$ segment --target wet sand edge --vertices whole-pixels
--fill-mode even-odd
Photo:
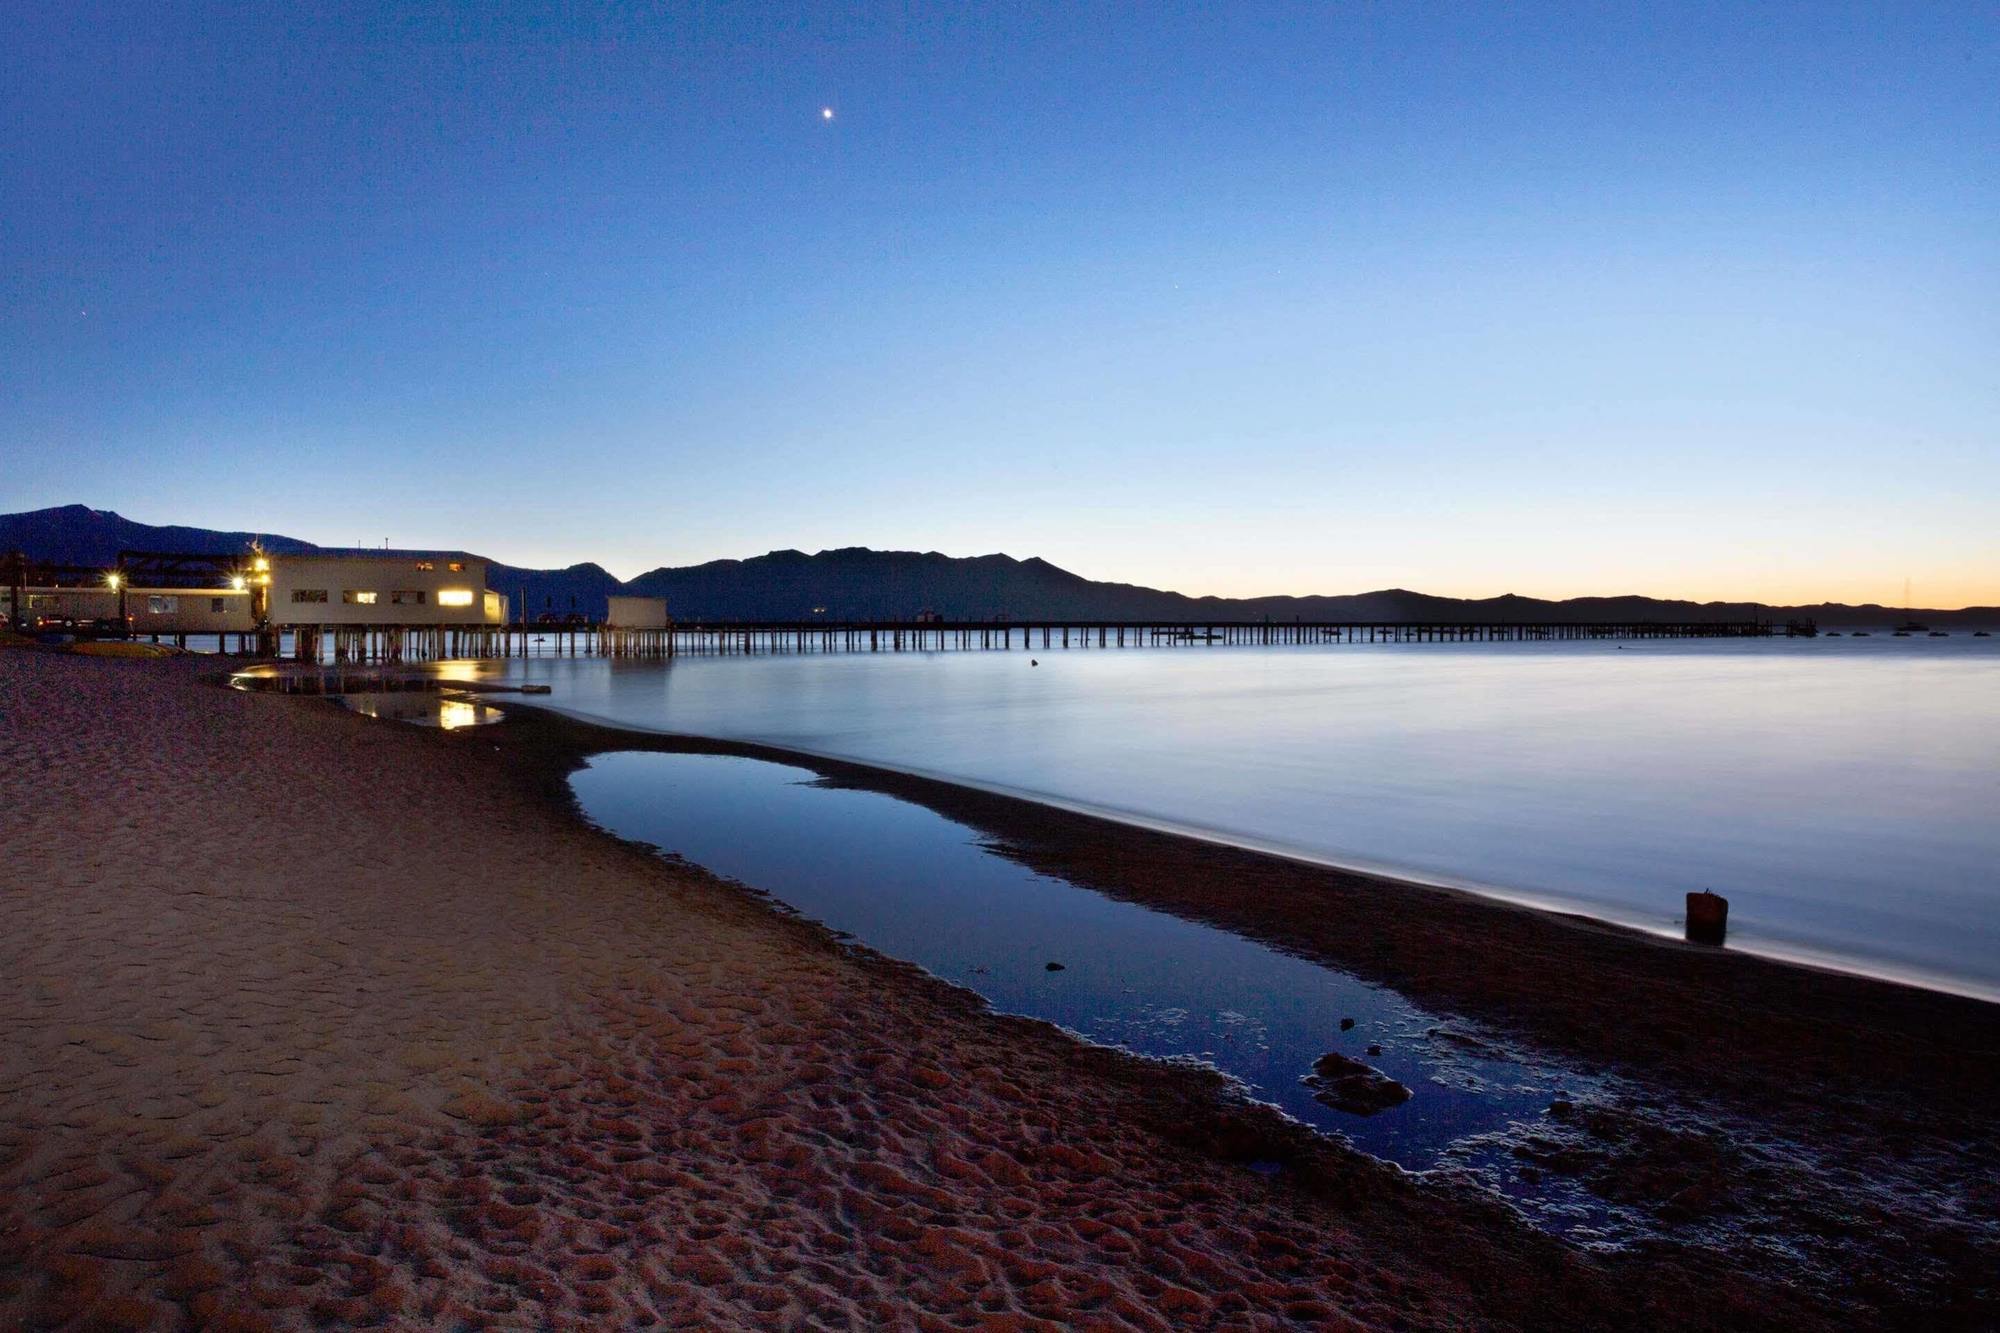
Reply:
[[[1215,925],[1396,990],[1417,1003],[1457,1014],[1586,1065],[1664,1081],[1755,1115],[1798,1114],[1822,1122],[1831,1103],[1901,1133],[1963,1118],[1986,1125],[2000,1108],[2000,1004],[1804,964],[1680,942],[1593,918],[1512,903],[1461,890],[1317,864],[1143,827],[985,789],[760,743],[623,729],[504,699],[514,723],[501,727],[519,779],[581,816],[567,778],[594,754],[622,750],[738,756],[807,769],[827,782],[907,800],[978,831],[1001,853],[1035,870],[1117,898]]]

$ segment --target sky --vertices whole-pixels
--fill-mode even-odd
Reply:
[[[0,70],[0,511],[80,502],[146,521],[269,531],[327,543],[467,547],[519,566],[596,560],[624,577],[663,564],[845,546],[1041,556],[1084,575],[1225,596],[1408,587],[1446,595],[1635,593],[1777,602],[1844,600],[2000,605],[2000,4],[1178,5],[225,5],[165,3],[12,6]]]

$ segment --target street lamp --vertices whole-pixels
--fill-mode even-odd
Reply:
[[[129,631],[130,619],[127,608],[125,581],[121,572],[114,570],[106,575],[106,586],[117,595],[117,619],[120,636],[124,637]]]

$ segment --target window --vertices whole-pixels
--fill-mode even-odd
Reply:
[[[449,572],[465,572],[465,563],[461,561],[452,561],[447,563]]]
[[[170,615],[177,612],[178,602],[177,597],[169,596],[152,595],[147,597],[147,612],[152,615]]]
[[[426,604],[426,594],[424,590],[397,590],[392,592],[392,605],[415,605],[420,606]]]
[[[328,603],[328,591],[324,589],[294,589],[291,594],[291,602],[295,604],[310,603]]]
[[[225,598],[219,597],[212,597],[210,600],[210,612],[216,614],[221,614],[225,612]]]
[[[52,595],[29,595],[28,604],[31,609],[48,609],[57,607],[61,604],[59,597]]]
[[[472,590],[461,588],[447,588],[438,590],[437,601],[440,606],[453,607],[470,607],[473,602]]]
[[[373,590],[349,590],[343,590],[342,604],[355,605],[376,605],[378,598],[378,593]]]
[[[423,560],[415,562],[415,569],[420,572],[432,572],[435,568],[435,562],[427,560]]]

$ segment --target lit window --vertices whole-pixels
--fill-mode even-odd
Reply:
[[[473,595],[470,589],[458,588],[447,588],[438,590],[437,599],[439,606],[454,607],[470,607],[473,602]]]
[[[432,572],[435,568],[434,561],[424,560],[415,562],[415,569],[420,572]]]
[[[328,591],[324,589],[294,589],[291,594],[291,600],[293,604],[310,603],[328,603]]]
[[[426,594],[424,590],[397,590],[392,592],[392,605],[424,605],[426,601]]]
[[[451,572],[465,572],[465,562],[456,561],[448,562],[448,570]]]
[[[373,590],[351,590],[343,590],[343,603],[351,605],[376,605],[378,598],[378,593]]]
[[[172,596],[162,596],[154,595],[147,598],[147,609],[149,614],[158,615],[167,615],[174,614],[177,610],[177,598]]]

